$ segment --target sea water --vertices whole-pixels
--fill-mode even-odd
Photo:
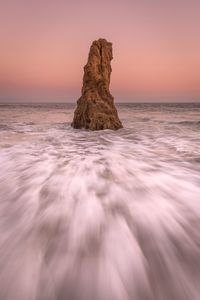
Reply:
[[[200,104],[118,104],[117,109],[124,128],[117,131],[91,131],[72,129],[71,124],[75,104],[0,105],[0,300],[200,300]]]

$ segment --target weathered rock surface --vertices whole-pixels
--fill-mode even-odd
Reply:
[[[110,78],[112,70],[111,68],[112,52],[112,44],[104,39],[100,39],[93,42],[91,46],[88,58],[88,61],[84,68],[84,74],[83,81],[82,94],[77,103],[77,107],[74,114],[74,118],[72,124],[73,128],[83,128],[92,130],[96,130],[109,129],[116,130],[122,128],[122,124],[118,117],[117,111],[114,105],[114,99],[109,90]]]

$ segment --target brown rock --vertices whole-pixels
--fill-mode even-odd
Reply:
[[[117,111],[114,105],[114,99],[109,90],[110,78],[111,72],[112,48],[112,44],[104,39],[100,39],[93,42],[91,46],[88,58],[88,61],[84,68],[84,74],[83,81],[82,94],[77,103],[77,107],[74,113],[74,118],[72,124],[73,128],[83,128],[93,130],[111,129],[116,130],[123,127],[118,117]]]

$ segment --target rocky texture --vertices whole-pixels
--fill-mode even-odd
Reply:
[[[104,39],[100,39],[93,42],[91,46],[88,58],[88,61],[84,68],[84,74],[83,81],[82,94],[77,103],[77,107],[74,114],[74,118],[72,124],[73,128],[83,128],[92,130],[96,130],[109,129],[116,130],[123,127],[118,117],[117,111],[114,105],[114,99],[109,90],[110,79],[112,68],[111,70],[112,50],[112,44]]]

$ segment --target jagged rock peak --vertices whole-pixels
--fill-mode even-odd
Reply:
[[[72,124],[73,128],[82,128],[94,130],[111,129],[115,130],[123,127],[118,117],[117,111],[114,105],[113,97],[110,93],[109,89],[111,72],[112,72],[111,61],[113,57],[112,50],[112,44],[104,39],[101,39],[94,41],[91,46],[89,52],[88,61],[84,68],[83,84],[82,89],[82,94],[77,103],[77,107],[74,114],[74,118]]]

